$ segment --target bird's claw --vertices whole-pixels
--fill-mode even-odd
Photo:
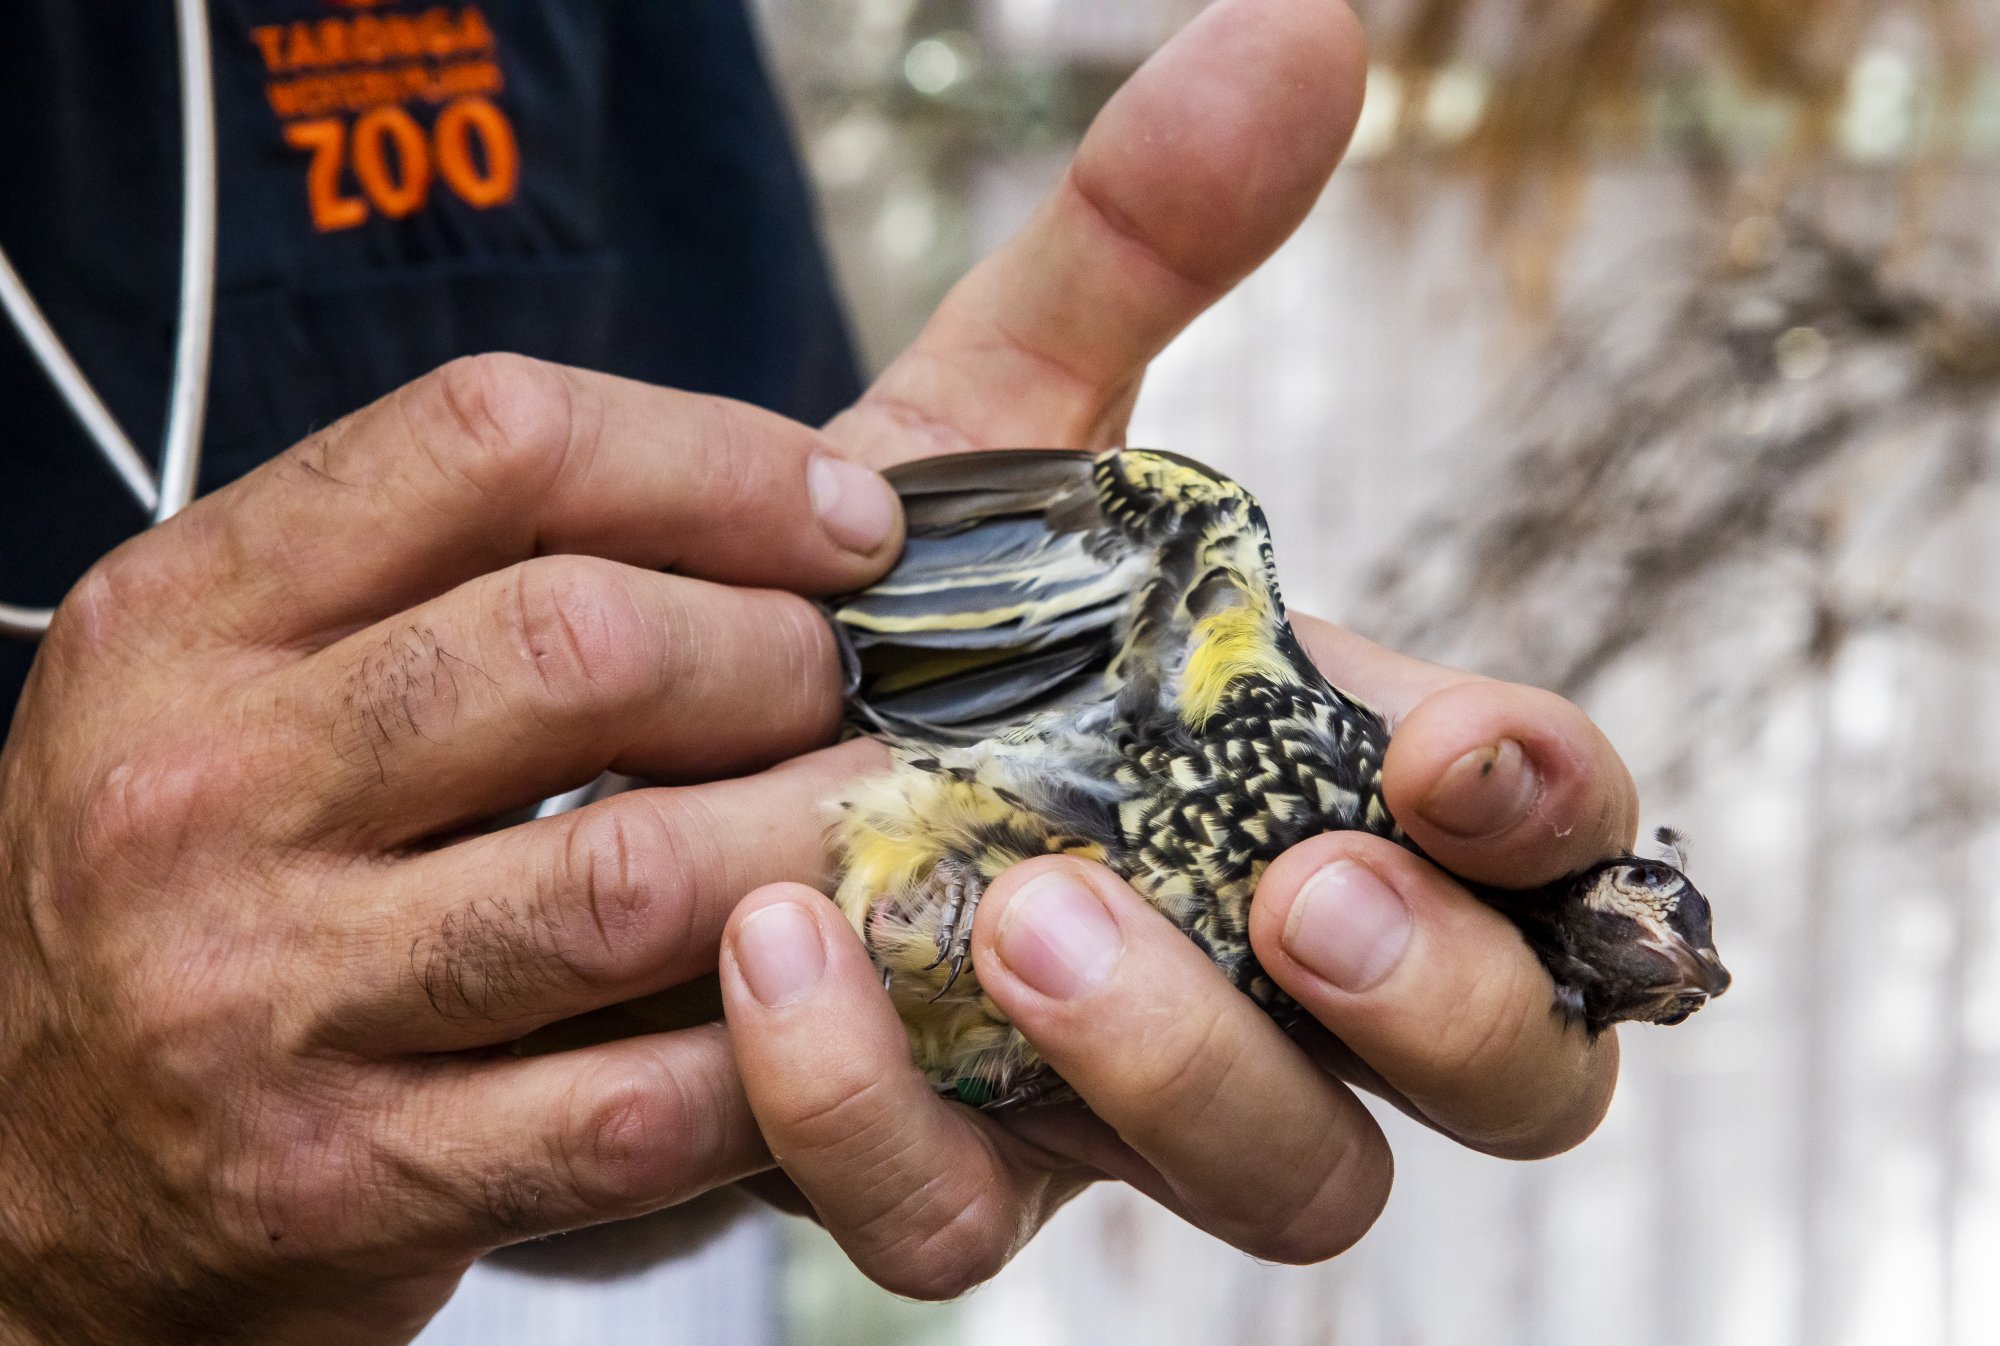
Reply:
[[[930,1000],[934,1003],[949,993],[959,978],[969,958],[974,918],[984,885],[978,873],[968,865],[951,858],[938,861],[926,883],[941,886],[945,902],[935,937],[938,956],[923,969],[930,972],[949,961],[950,969],[946,982]]]
[[[934,995],[930,999],[930,1003],[935,1003],[949,993],[962,971],[968,957],[964,952],[952,956],[950,971],[944,986]]]

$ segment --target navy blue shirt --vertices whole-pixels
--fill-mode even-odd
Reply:
[[[810,422],[825,420],[859,392],[854,361],[784,120],[771,92],[748,19],[737,0],[485,0],[472,4],[377,0],[211,0],[220,165],[219,288],[202,489],[213,489],[329,422],[461,354],[502,349],[750,401]],[[169,0],[12,0],[0,6],[0,243],[136,445],[155,453],[163,428],[177,296],[181,180],[178,78]],[[11,330],[0,323],[0,601],[52,605],[96,558],[142,525],[140,511],[99,459]],[[0,637],[0,723],[17,695],[31,651]]]

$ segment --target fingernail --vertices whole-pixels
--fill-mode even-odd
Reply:
[[[1543,791],[1542,777],[1520,743],[1512,739],[1503,739],[1465,754],[1450,766],[1416,808],[1419,815],[1434,826],[1463,838],[1482,838],[1500,834],[1526,819]]]
[[[1094,891],[1070,874],[1057,872],[1035,879],[1014,896],[1004,912],[997,939],[1001,959],[1027,984],[1044,995],[1060,1000],[1075,997],[1106,981],[1122,952],[1122,933]]]
[[[1402,899],[1365,865],[1339,860],[1311,877],[1295,898],[1282,937],[1282,946],[1296,962],[1342,990],[1357,993],[1374,988],[1394,970],[1408,942],[1413,919]]]
[[[841,546],[866,555],[879,549],[893,532],[899,507],[894,491],[880,475],[860,465],[828,453],[816,453],[808,464],[808,484],[812,505],[830,536]]]
[[[812,918],[792,902],[778,902],[747,917],[737,931],[735,945],[737,961],[754,997],[767,1008],[779,1008],[803,998],[820,980],[825,964],[824,944]]]

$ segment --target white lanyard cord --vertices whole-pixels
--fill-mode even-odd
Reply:
[[[217,209],[217,172],[215,110],[206,0],[176,0],[182,105],[184,181],[182,259],[174,370],[158,482],[46,319],[6,257],[0,250],[0,303],[51,381],[106,460],[157,524],[188,506],[196,489],[211,363]],[[0,636],[35,641],[48,629],[54,610],[25,608],[0,602]],[[543,801],[534,816],[547,817],[569,811],[626,786],[625,778],[607,774],[589,785]]]
[[[4,253],[0,249],[0,300],[13,324],[75,416],[136,499],[150,513],[157,506],[158,490],[148,467],[49,324]]]
[[[183,161],[185,165],[180,306],[173,379],[161,465],[159,498],[153,509],[154,522],[163,521],[187,506],[196,491],[211,363],[217,220],[217,177],[215,106],[206,0],[176,0],[182,87]]]
[[[174,366],[158,483],[32,298],[17,273],[0,250],[0,305],[91,440],[155,523],[172,516],[191,502],[198,478],[212,350],[217,198],[215,104],[206,0],[176,0],[184,164],[182,257]],[[0,603],[0,635],[36,640],[47,628],[53,612]]]

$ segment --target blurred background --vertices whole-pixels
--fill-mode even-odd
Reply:
[[[1689,832],[1694,877],[1713,896],[1736,989],[1680,1031],[1625,1029],[1625,1083],[1600,1134],[1556,1161],[1520,1166],[1463,1152],[1381,1107],[1399,1159],[1399,1183],[1378,1229],[1337,1263],[1302,1270],[1254,1264],[1129,1192],[1105,1186],[1075,1201],[998,1280],[952,1306],[907,1305],[868,1286],[813,1227],[769,1219],[728,1236],[779,1267],[784,1287],[769,1339],[816,1346],[966,1343],[1018,1346],[1568,1346],[1572,1343],[1961,1346],[2000,1339],[2000,817],[1995,770],[2000,724],[2000,518],[1995,489],[2000,8],[1964,0],[1379,0],[1358,4],[1375,50],[1367,106],[1347,167],[1285,250],[1167,351],[1145,385],[1130,442],[1187,452],[1234,473],[1266,500],[1292,601],[1414,652],[1562,690],[1597,716],[1638,774],[1649,817]],[[788,93],[865,352],[876,366],[906,343],[948,285],[1014,229],[1057,176],[1093,110],[1200,5],[1180,0],[760,0],[771,55]]]

